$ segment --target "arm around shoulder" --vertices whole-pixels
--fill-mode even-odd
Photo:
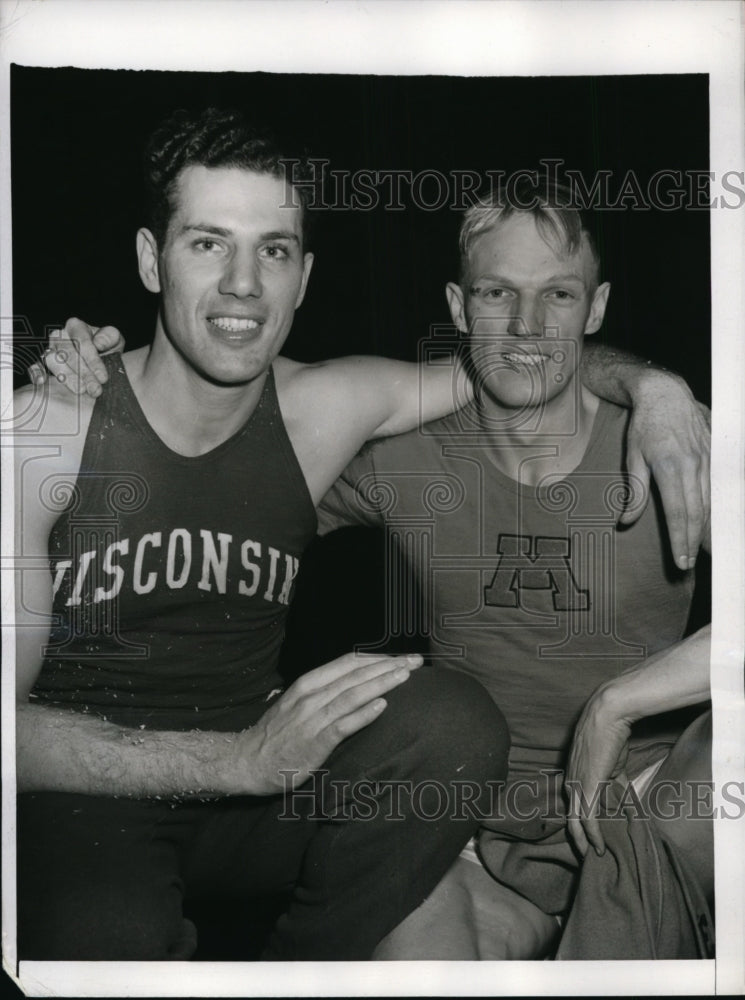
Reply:
[[[682,569],[692,569],[704,535],[710,508],[710,417],[707,408],[695,400],[685,381],[679,376],[621,350],[603,345],[587,345],[583,353],[581,373],[583,382],[596,394],[614,403],[633,408],[627,440],[627,471],[636,481],[644,498],[648,497],[650,474],[654,476],[662,499],[673,553],[677,565]],[[647,503],[645,498],[641,503],[631,504],[620,520],[630,524],[639,517]]]
[[[444,363],[426,365],[370,356],[349,356],[311,365],[295,367],[294,374],[313,386],[312,392],[303,395],[312,413],[323,403],[323,414],[330,425],[339,427],[341,421],[355,435],[358,449],[366,440],[398,434],[414,429],[422,423],[441,417],[465,405],[473,396],[471,384],[459,360],[445,358]]]

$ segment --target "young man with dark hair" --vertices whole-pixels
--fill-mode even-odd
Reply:
[[[273,137],[252,127],[240,112],[228,109],[210,108],[197,115],[185,109],[176,112],[153,131],[144,152],[143,163],[148,209],[148,227],[159,245],[163,244],[177,201],[179,176],[185,168],[195,165],[207,167],[234,167],[286,180],[286,160]],[[308,182],[313,176],[307,160],[300,159],[293,164],[291,197],[302,210],[302,230],[304,247],[309,247]]]
[[[278,357],[313,265],[303,241],[303,214],[264,139],[259,162],[236,150],[256,149],[256,139],[235,115],[176,117],[162,129],[148,152],[169,205],[158,235],[146,228],[136,235],[140,276],[161,302],[152,345],[108,361],[109,389],[97,402],[77,399],[55,382],[32,438],[21,437],[34,388],[17,395],[17,685],[19,940],[21,957],[53,960],[188,958],[194,951],[193,933],[181,915],[184,895],[243,901],[284,893],[288,901],[264,953],[271,959],[362,959],[431,890],[474,829],[473,818],[434,823],[419,811],[410,791],[426,780],[453,791],[464,778],[484,786],[503,777],[508,739],[500,713],[476,682],[441,670],[415,670],[422,657],[347,656],[310,672],[283,693],[276,663],[299,560],[316,527],[315,505],[366,438],[414,427],[419,415],[418,369],[378,359],[348,359],[310,367]],[[431,379],[436,413],[449,409],[449,376]],[[359,783],[366,785],[367,816],[347,816]],[[320,767],[328,770],[327,786],[299,787]]]

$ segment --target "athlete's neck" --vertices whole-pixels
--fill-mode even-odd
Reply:
[[[525,486],[535,487],[547,476],[567,477],[580,463],[587,449],[600,399],[579,383],[558,396],[537,407],[510,409],[502,406],[485,393],[478,402],[481,425],[492,445],[492,459],[504,474]]]
[[[154,431],[169,448],[180,454],[192,457],[207,453],[227,440],[243,426],[258,404],[267,376],[267,370],[249,382],[230,386],[211,383],[192,368],[171,348],[164,348],[157,339],[151,346],[125,355],[125,365],[132,388],[146,418]]]

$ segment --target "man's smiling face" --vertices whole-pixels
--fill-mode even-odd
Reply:
[[[226,384],[246,383],[264,372],[279,352],[292,326],[294,312],[303,299],[313,257],[302,250],[302,210],[293,202],[291,189],[280,178],[235,167],[189,166],[178,177],[174,208],[162,247],[158,248],[150,232],[140,231],[140,268],[146,287],[162,295],[158,329],[195,371],[210,381]]]
[[[610,286],[596,284],[596,262],[586,236],[576,252],[570,255],[545,241],[532,215],[518,212],[504,219],[475,239],[468,260],[468,267],[461,286],[450,283],[447,291],[454,323],[470,335],[470,351],[479,384],[497,405],[512,408],[540,405],[562,393],[572,384],[580,360],[584,336],[596,331],[602,322]]]

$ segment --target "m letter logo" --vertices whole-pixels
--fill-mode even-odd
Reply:
[[[552,592],[553,609],[557,611],[588,611],[590,607],[589,591],[579,589],[573,575],[570,566],[571,544],[568,538],[514,535],[500,534],[497,546],[499,559],[495,573],[490,585],[483,590],[486,605],[502,607],[522,607],[521,590],[548,590]]]

